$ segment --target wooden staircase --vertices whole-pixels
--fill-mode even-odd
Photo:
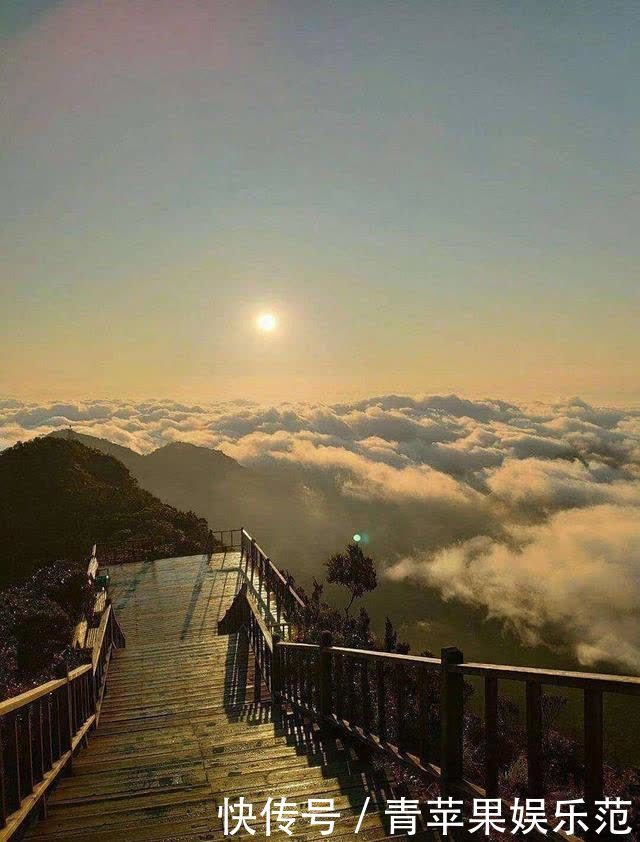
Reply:
[[[236,596],[242,578],[240,552],[229,552],[206,556],[133,563],[111,568],[114,607],[127,639],[127,648],[114,653],[99,725],[87,748],[74,758],[72,774],[61,779],[47,806],[47,816],[31,828],[26,838],[44,840],[82,839],[91,842],[128,840],[216,840],[224,838],[218,808],[225,797],[235,800],[243,794],[258,816],[268,797],[288,797],[305,813],[309,798],[333,798],[341,816],[330,839],[351,839],[366,798],[370,801],[358,837],[367,841],[388,838],[384,802],[394,796],[390,782],[350,743],[335,735],[321,735],[298,715],[284,713],[276,725],[265,687],[254,693],[254,664],[244,634],[218,635],[217,625]],[[292,830],[295,839],[327,838],[301,818]],[[255,840],[265,838],[264,819],[257,819]],[[433,838],[424,831],[414,838]],[[284,839],[286,834],[275,831],[271,834]]]

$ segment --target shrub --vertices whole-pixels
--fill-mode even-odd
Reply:
[[[0,697],[12,696],[52,676],[56,666],[64,661],[71,665],[77,664],[79,659],[87,657],[84,653],[70,652],[70,647],[74,626],[92,603],[95,594],[84,570],[66,562],[57,562],[37,571],[24,584],[11,587],[0,594]]]
[[[354,600],[375,589],[377,585],[377,580],[375,566],[372,558],[365,556],[359,544],[347,544],[346,552],[334,554],[326,563],[328,582],[342,585],[348,589],[351,594],[351,598],[345,608],[345,614],[348,615]]]

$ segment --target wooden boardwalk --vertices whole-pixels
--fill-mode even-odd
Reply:
[[[352,838],[365,799],[371,799],[358,838],[366,840],[387,839],[384,801],[400,795],[350,746],[333,737],[315,738],[306,724],[289,715],[277,726],[272,722],[269,700],[254,703],[253,668],[244,635],[218,636],[217,624],[236,595],[241,575],[239,553],[229,553],[131,564],[111,568],[114,606],[127,640],[127,649],[116,651],[108,679],[108,689],[97,730],[73,763],[73,774],[62,779],[48,802],[48,815],[28,831],[28,839],[51,840],[83,839],[92,842],[137,840],[218,840],[224,838],[218,807],[226,796],[234,800],[243,794],[258,814],[268,798],[288,797],[304,812],[309,798],[333,798],[341,816],[330,839]],[[310,827],[307,820],[299,819],[293,830],[295,839],[320,839],[322,827]],[[264,820],[258,819],[254,839],[265,838]],[[273,831],[271,835],[286,840],[285,833]],[[424,833],[412,838],[434,838]]]

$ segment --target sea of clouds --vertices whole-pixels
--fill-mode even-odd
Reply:
[[[167,401],[32,404],[0,399],[0,448],[67,426],[145,452],[176,440],[220,449],[245,465],[298,478],[304,484],[306,503],[319,519],[334,517],[345,507],[360,513],[385,549],[385,577],[437,589],[443,597],[483,609],[530,644],[568,642],[583,665],[610,662],[631,670],[640,670],[640,409],[595,408],[578,399],[554,404],[516,404],[493,400],[467,400],[454,395],[417,398],[390,394],[349,403],[329,405],[288,404],[266,407],[243,401],[201,406]]]

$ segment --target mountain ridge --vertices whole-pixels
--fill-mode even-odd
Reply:
[[[184,554],[203,551],[208,542],[208,524],[191,511],[169,505],[140,486],[127,466],[112,455],[91,447],[76,439],[46,436],[17,444],[0,453],[0,587],[22,579],[34,570],[56,559],[80,561],[86,558],[93,543],[101,545],[104,554],[112,544],[122,553],[135,546],[143,554],[146,548],[156,553]]]
[[[175,507],[194,512],[208,521],[212,529],[230,529],[245,526],[265,545],[269,547],[281,564],[299,572],[304,565],[302,547],[316,547],[320,553],[335,551],[335,536],[328,536],[326,526],[308,506],[308,489],[303,481],[289,472],[286,463],[272,463],[268,470],[242,465],[231,457],[216,449],[181,441],[167,443],[144,455],[111,441],[68,429],[52,432],[50,436],[56,438],[75,438],[89,447],[116,457],[125,464],[143,488]]]

